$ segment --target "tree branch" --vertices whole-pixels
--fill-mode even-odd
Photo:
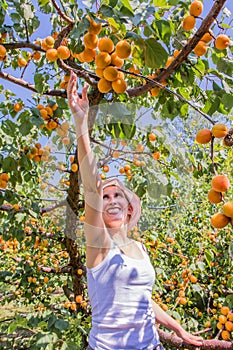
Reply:
[[[74,24],[75,22],[70,18],[62,11],[58,5],[55,0],[51,0],[52,3],[54,7],[57,11],[60,17],[66,21],[66,22],[70,24]]]
[[[197,44],[205,33],[209,31],[211,25],[215,19],[216,19],[226,0],[215,0],[214,4],[209,13],[203,21],[200,27],[190,41],[183,48],[180,53],[168,67],[159,74],[155,80],[158,82],[166,81],[169,76],[178,68],[187,57]],[[157,84],[151,82],[151,83],[141,86],[127,90],[129,97],[137,97],[147,92]]]
[[[15,84],[30,90],[36,93],[40,93],[35,89],[35,86],[20,78],[17,78],[9,74],[2,71],[0,71],[0,78],[2,78]],[[43,95],[52,96],[56,96],[66,98],[67,96],[66,91],[56,90],[50,90],[50,89],[43,93]]]
[[[158,329],[158,331],[161,341],[168,345],[175,347],[178,349],[184,348],[193,350],[197,349],[195,346],[185,343],[182,339],[178,337],[173,333],[169,333],[164,331],[160,329]],[[203,350],[232,350],[233,346],[231,342],[226,341],[212,340],[203,340],[203,345],[198,349]]]

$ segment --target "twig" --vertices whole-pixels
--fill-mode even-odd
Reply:
[[[62,11],[55,0],[51,0],[51,1],[53,5],[57,11],[60,17],[66,21],[66,22],[70,24],[74,24],[75,22],[63,12]]]

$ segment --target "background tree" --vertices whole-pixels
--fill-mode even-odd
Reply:
[[[85,83],[90,84],[89,93],[90,113],[89,118],[90,134],[102,179],[118,174],[143,200],[143,215],[139,227],[132,232],[133,237],[145,242],[157,273],[157,280],[153,297],[189,330],[203,333],[206,338],[202,349],[232,349],[233,328],[232,227],[231,200],[232,196],[231,181],[232,134],[230,114],[233,106],[232,79],[231,13],[223,0],[214,1],[211,8],[208,1],[155,0],[151,2],[113,1],[76,3],[64,1],[1,1],[1,38],[0,51],[1,71],[1,135],[0,176],[1,232],[0,241],[1,257],[0,286],[3,300],[6,305],[12,300],[19,305],[14,314],[7,314],[1,319],[2,348],[82,349],[86,346],[91,317],[86,288],[83,225],[85,218],[82,189],[79,176],[76,143],[70,112],[66,100],[66,90],[70,69],[77,74],[80,88]],[[228,186],[217,191],[218,201],[208,200],[213,176],[223,174],[227,177]],[[172,348],[191,347],[161,330],[161,339]],[[196,133],[204,127],[195,140]],[[22,310],[22,303],[28,308]],[[221,215],[215,216],[217,209]]]

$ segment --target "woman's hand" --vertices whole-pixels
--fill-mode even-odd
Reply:
[[[68,85],[67,90],[68,103],[73,115],[74,115],[75,121],[81,122],[82,121],[88,116],[89,104],[87,96],[87,92],[88,86],[85,86],[82,91],[82,98],[79,98],[78,92],[77,91],[76,84],[77,76],[73,73],[75,72],[71,71],[70,77]]]
[[[193,335],[185,330],[184,328],[178,328],[180,329],[176,331],[177,336],[181,338],[185,343],[194,345],[195,346],[199,347],[203,345],[203,339],[202,337]]]

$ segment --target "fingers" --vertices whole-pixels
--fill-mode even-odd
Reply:
[[[67,94],[69,99],[73,96],[77,94],[76,87],[76,80],[77,78],[73,71],[71,71],[70,76],[70,77],[67,89]]]
[[[87,96],[87,91],[89,86],[87,85],[83,87],[82,92],[82,98],[83,100],[87,100],[88,99]]]

